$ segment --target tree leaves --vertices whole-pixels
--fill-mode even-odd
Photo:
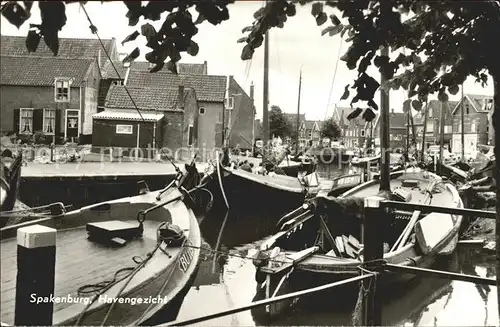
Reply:
[[[165,63],[164,62],[160,62],[156,64],[155,65],[155,66],[148,71],[151,73],[155,73],[159,71],[164,67]]]
[[[408,113],[411,109],[411,99],[408,99],[403,102],[403,108],[402,108],[404,113]]]
[[[121,63],[125,64],[131,62],[140,56],[140,51],[138,47],[137,47],[121,61],[123,62]]]
[[[338,25],[334,26],[330,26],[322,30],[321,35],[323,36],[328,33],[329,33],[330,36],[334,36],[342,31],[344,27],[343,25]]]
[[[448,96],[444,90],[440,90],[438,94],[438,100],[442,102],[444,102],[448,101],[449,97]]]
[[[28,7],[27,8],[28,10],[26,10],[18,3],[14,1],[9,1],[2,6],[2,14],[10,23],[18,28],[20,28],[23,23],[31,16]]]
[[[373,121],[373,120],[376,116],[376,114],[369,108],[367,108],[364,112],[362,117],[365,121],[369,122]]]
[[[324,24],[328,19],[327,15],[325,14],[327,13],[321,12],[316,18],[316,22],[318,26],[320,26]]]
[[[190,44],[187,50],[187,53],[192,56],[196,56],[197,55],[199,51],[199,47],[197,43],[196,42],[191,40],[190,43]]]
[[[138,31],[134,31],[134,32],[128,35],[121,43],[122,47],[125,43],[136,40],[137,38],[140,34]]]
[[[247,44],[243,49],[241,56],[241,59],[244,60],[248,60],[252,58],[254,51],[254,50],[251,45]]]
[[[351,112],[347,117],[348,120],[350,120],[354,119],[360,115],[363,111],[361,108],[357,108]]]
[[[171,72],[176,75],[178,74],[177,67],[176,63],[172,61],[168,61],[166,65],[166,68]]]
[[[144,37],[145,36],[149,43],[151,39],[156,38],[157,33],[155,29],[151,24],[147,23],[141,26],[141,33]]]
[[[341,24],[341,22],[335,14],[331,14],[330,17],[330,19],[333,25],[336,26]]]
[[[376,110],[380,109],[378,107],[378,106],[372,98],[371,100],[369,100],[367,104],[372,108]]]
[[[341,100],[345,100],[349,98],[350,93],[348,87],[349,89],[349,84],[347,84],[344,89],[344,92],[340,99]]]
[[[315,4],[314,2],[311,8],[311,14],[316,17],[317,16],[323,12],[323,3],[319,2],[316,2]]]
[[[26,46],[28,50],[29,53],[36,52],[36,50],[39,44],[41,39],[41,35],[39,31],[33,29],[29,31],[26,40]]]
[[[459,86],[457,85],[453,85],[448,87],[448,92],[453,95],[456,95],[459,91]]]
[[[423,106],[421,101],[417,100],[413,100],[412,103],[412,107],[417,111],[421,111]]]
[[[67,18],[65,12],[65,4],[61,1],[39,1],[39,6],[41,17],[40,33],[42,34],[45,42],[48,48],[52,51],[54,55],[58,55],[59,45],[58,33],[66,23]]]

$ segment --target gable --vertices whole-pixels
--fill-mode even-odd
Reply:
[[[493,110],[493,96],[476,95],[472,95],[466,94],[463,99],[462,99],[457,103],[452,112],[452,115],[460,114],[460,109],[463,102],[464,106],[469,105],[469,108],[473,108],[475,112],[483,113],[487,113]],[[465,107],[464,110],[465,112]]]

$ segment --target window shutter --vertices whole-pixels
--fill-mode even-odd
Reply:
[[[33,132],[43,131],[43,109],[34,109],[33,112]]]
[[[14,109],[13,114],[13,131],[17,134],[19,134],[20,126],[20,109]]]

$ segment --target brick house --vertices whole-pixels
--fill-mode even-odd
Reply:
[[[417,149],[421,150],[422,146],[423,134],[424,127],[425,113],[427,110],[427,125],[425,138],[426,142],[426,149],[431,145],[440,143],[440,128],[441,106],[441,102],[438,100],[429,100],[423,107],[421,111],[416,113],[413,117],[413,122],[415,127],[417,144]],[[457,101],[449,101],[443,105],[444,113],[444,141],[445,147],[449,148],[452,141],[452,123],[453,125],[452,111],[458,103]]]
[[[407,115],[402,112],[396,112],[393,108],[389,115],[389,144],[392,151],[404,149],[406,148],[406,144],[407,128],[406,130]],[[375,118],[375,120],[373,123],[373,135],[376,147],[380,146],[380,115]]]
[[[367,136],[367,132],[369,132],[368,125],[361,115],[352,120],[348,120],[347,117],[349,114],[355,110],[355,108],[347,107],[341,107],[335,106],[333,113],[333,119],[338,122],[342,132],[341,138],[340,139],[342,144],[348,149],[352,149],[364,146],[365,139]]]
[[[241,148],[251,148],[253,132],[253,122],[255,115],[253,101],[240,86],[232,76],[216,76],[207,74],[207,62],[200,64],[194,64],[178,63],[178,75],[174,75],[165,69],[155,73],[150,73],[149,70],[154,66],[148,62],[134,62],[125,66],[119,61],[113,62],[118,71],[119,77],[109,61],[104,64],[104,72],[99,94],[99,111],[104,110],[104,101],[111,85],[124,85],[137,88],[146,87],[159,88],[163,87],[172,88],[182,85],[195,91],[199,109],[198,142],[200,147],[206,146],[208,148],[221,147],[223,140],[223,124],[226,134],[230,133],[228,139],[229,146],[234,147],[239,144]]]
[[[103,68],[107,58],[98,39],[60,38],[58,54],[55,58],[52,52],[44,42],[40,42],[36,52],[31,54],[26,50],[25,37],[1,35],[0,47],[2,73],[1,84],[2,98],[1,102],[2,124],[2,131],[13,132],[19,131],[22,123],[26,134],[32,123],[32,128],[48,135],[50,130],[49,121],[54,120],[54,125],[56,141],[64,137],[80,137],[80,143],[91,143],[92,131],[92,115],[97,112],[97,104],[98,90]],[[108,54],[113,58],[117,58],[116,42],[114,38],[102,40]],[[45,111],[46,119],[42,118]],[[16,114],[18,118],[14,121]]]
[[[163,148],[167,151],[175,152],[182,148],[197,147],[198,143],[197,139],[199,110],[195,90],[181,86],[167,89],[161,88],[127,88],[139,110],[138,112],[123,86],[113,85],[109,90],[105,103],[105,110],[94,115],[94,124],[93,129],[94,133],[93,146],[97,149],[101,147],[122,147],[127,148],[154,149]]]
[[[290,125],[292,130],[292,136],[294,136],[296,135],[297,127],[297,114],[295,113],[283,113],[285,118]],[[299,114],[299,128],[302,123],[302,122],[306,120],[305,115],[306,114]]]
[[[493,111],[493,97],[489,96],[466,94],[454,107],[452,112],[453,126],[452,149],[452,153],[461,154],[462,143],[461,140],[461,111],[462,105],[464,112],[464,139],[465,145],[464,150],[465,154],[471,154],[477,150],[477,146],[481,144],[488,144],[490,138],[492,138],[492,130],[490,118]]]
[[[0,104],[2,117],[1,128],[2,132],[15,133],[21,137],[28,137],[35,133],[44,135],[47,143],[53,142],[60,143],[67,138],[79,139],[83,143],[88,143],[92,135],[92,116],[97,110],[96,97],[99,79],[99,71],[96,60],[90,59],[76,59],[57,57],[12,56],[1,56],[1,66],[0,89],[1,97]]]
[[[299,130],[299,146],[301,147],[308,146],[311,142],[312,146],[319,146],[321,142],[321,139],[319,123],[317,121],[309,120],[303,120],[300,125]]]

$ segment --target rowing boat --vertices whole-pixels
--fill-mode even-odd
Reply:
[[[379,194],[379,179],[359,185],[337,198],[329,197],[323,199],[327,215],[318,215],[304,208],[278,224],[279,231],[262,244],[254,262],[257,268],[256,278],[267,298],[294,291],[356,276],[360,272],[358,268],[363,259],[363,246],[361,242],[363,206],[363,199]],[[409,212],[391,210],[385,221],[385,226],[381,226],[380,232],[384,233],[384,258],[389,263],[407,266],[429,267],[437,257],[452,254],[458,242],[459,230],[462,220],[461,216],[436,213],[423,214],[419,211]],[[433,174],[419,168],[409,168],[405,170],[392,173],[390,182],[392,193],[390,198],[401,201],[462,208],[463,204],[458,192],[452,184]],[[398,283],[405,282],[414,277],[407,274],[389,275],[383,279],[384,283]],[[269,313],[280,313],[291,303],[270,306]],[[351,298],[356,299],[357,291],[348,291],[344,289],[343,295],[348,294],[355,295]],[[349,297],[343,296],[342,301],[348,301]]]
[[[53,207],[52,215],[10,226],[1,229],[1,322],[10,325],[15,325],[16,279],[17,269],[16,236],[21,228],[45,226],[55,228],[57,233],[55,275],[55,298],[64,299],[53,304],[53,325],[151,325],[175,319],[185,296],[196,275],[199,264],[201,239],[199,226],[191,206],[193,202],[191,196],[200,187],[190,188],[190,171],[186,164],[187,173],[180,172],[176,179],[163,190],[149,191],[146,184],[141,190],[139,195],[103,202],[67,212],[62,204],[56,213]],[[137,300],[150,298],[156,301]]]

